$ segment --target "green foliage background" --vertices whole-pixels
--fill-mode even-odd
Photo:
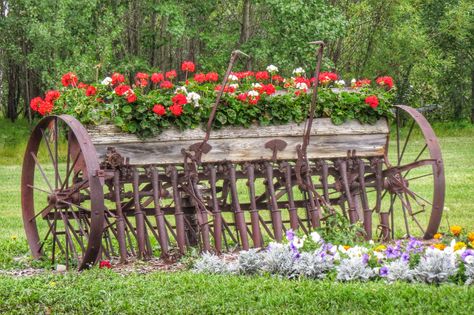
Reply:
[[[227,1],[205,0],[176,1],[168,0],[41,0],[3,0],[0,4],[0,107],[4,116],[14,119],[19,115],[28,115],[28,101],[45,90],[56,86],[61,74],[74,70],[84,82],[98,81],[114,70],[124,72],[130,77],[137,71],[166,71],[178,67],[183,60],[192,60],[204,71],[224,71],[231,51],[237,47],[253,56],[249,61],[241,61],[237,68],[259,70],[270,64],[276,64],[284,74],[289,74],[294,67],[303,66],[309,71],[315,64],[315,49],[307,42],[318,39],[328,42],[323,68],[341,73],[346,81],[356,77],[374,78],[380,75],[390,75],[395,78],[398,89],[397,101],[415,106],[437,104],[443,107],[433,114],[439,119],[474,120],[474,2],[470,0],[343,0],[339,1],[327,0],[233,0]]]

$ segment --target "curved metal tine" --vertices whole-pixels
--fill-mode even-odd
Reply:
[[[408,207],[408,213],[412,219],[417,225],[420,229],[423,234],[425,234],[425,231],[419,222],[416,218],[416,214],[420,212],[414,213],[410,202],[410,201],[406,192],[405,193],[404,192],[405,196],[406,203]],[[422,207],[423,209],[423,206]]]
[[[408,221],[407,216],[407,205],[404,201],[403,198],[400,193],[396,193],[397,197],[400,199],[402,207],[402,209],[404,220],[406,232],[408,236],[411,236],[410,233]]]

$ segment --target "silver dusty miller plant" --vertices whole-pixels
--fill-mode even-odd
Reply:
[[[340,264],[337,268],[337,279],[341,281],[351,281],[356,280],[367,281],[375,275],[374,270],[367,265],[368,256],[366,254],[361,257],[354,257],[341,260]]]
[[[264,263],[263,258],[265,257],[259,251],[258,249],[251,249],[247,251],[240,251],[238,258],[238,272],[241,274],[251,275],[259,273]]]
[[[288,246],[281,244],[275,243],[271,243],[269,247],[263,254],[263,265],[262,269],[268,273],[278,275],[291,277],[295,258],[294,254]]]
[[[380,275],[385,278],[387,282],[404,281],[413,281],[413,272],[410,268],[409,262],[402,259],[398,259],[389,263],[385,266],[380,269]]]
[[[422,282],[431,283],[435,283],[437,284],[449,280],[449,277],[455,275],[457,271],[456,258],[451,252],[428,248],[418,264],[413,271],[415,279]]]
[[[467,278],[465,283],[466,285],[470,285],[474,284],[474,262],[470,263],[465,263],[465,274]]]
[[[305,252],[301,254],[299,258],[295,260],[293,269],[295,275],[302,276],[312,279],[321,279],[325,277],[328,272],[334,268],[334,261],[333,256],[329,255],[324,252],[316,251],[312,253]]]
[[[226,263],[216,255],[209,253],[203,253],[201,257],[196,262],[193,267],[193,271],[197,273],[220,274],[228,272],[228,267]]]

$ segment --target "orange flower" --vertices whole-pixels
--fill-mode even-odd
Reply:
[[[457,225],[455,225],[450,227],[450,230],[453,235],[457,236],[461,233],[462,229],[462,227]]]
[[[434,234],[433,238],[436,239],[441,239],[443,235],[441,233],[437,233],[435,234]]]
[[[440,250],[444,250],[446,247],[446,245],[442,243],[436,243],[438,244],[434,244],[433,246],[438,249]]]
[[[468,241],[474,242],[474,232],[469,232],[467,236],[467,238],[470,240]]]

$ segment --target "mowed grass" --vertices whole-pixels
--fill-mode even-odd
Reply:
[[[62,275],[47,273],[43,275],[18,279],[10,276],[0,276],[0,313],[138,313],[266,313],[270,312],[283,313],[447,313],[469,314],[474,312],[474,288],[445,285],[439,287],[415,284],[397,284],[388,286],[382,282],[341,284],[330,281],[294,281],[265,277],[214,276],[198,275],[188,272],[119,275],[113,272],[96,269],[79,274],[72,272]],[[15,269],[37,264],[30,260],[21,217],[20,189],[21,164],[28,133],[27,125],[23,123],[18,127],[1,120],[0,126],[1,135],[0,141],[0,269]],[[474,127],[467,125],[462,128],[451,124],[440,124],[435,128],[441,144],[446,174],[446,206],[449,210],[444,216],[440,230],[447,230],[447,218],[451,224],[458,224],[470,230],[474,230]]]

